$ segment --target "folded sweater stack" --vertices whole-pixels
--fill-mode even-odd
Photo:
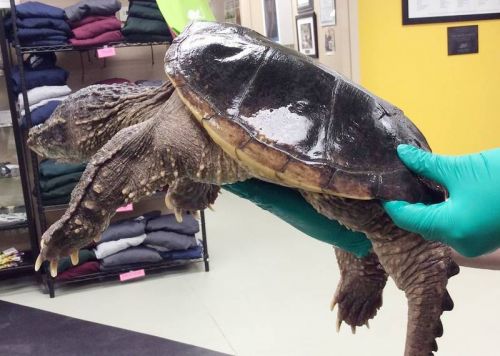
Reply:
[[[71,30],[68,24],[65,20],[65,14],[64,10],[53,6],[34,1],[29,1],[16,6],[17,19],[16,22],[19,41],[22,46],[49,46],[66,44],[70,35]],[[12,22],[10,17],[6,17],[5,23],[10,40],[13,40]]]
[[[128,17],[122,32],[128,42],[171,42],[172,37],[167,24],[162,15],[157,5],[155,0],[132,0],[129,4]]]
[[[131,268],[146,263],[154,263],[165,260],[193,259],[202,257],[202,248],[194,236],[199,230],[199,224],[190,214],[183,215],[183,223],[178,223],[173,215],[162,215],[158,212],[152,212],[138,218],[121,221],[111,224],[103,234],[99,243],[94,250],[96,256],[100,263],[101,270],[112,270],[126,266]]]
[[[29,105],[24,104],[24,98],[21,92],[21,82],[19,69],[16,65],[12,71],[11,81],[13,90],[18,96],[18,103],[21,110],[22,119],[20,124],[24,127],[28,127],[25,115],[25,107],[29,106],[31,121],[33,125],[41,124],[47,120],[58,105],[63,100],[71,93],[71,90],[66,84],[68,76],[68,72],[60,67],[56,66],[56,56],[53,52],[49,53],[32,54],[24,61],[24,71],[28,102]]]
[[[87,47],[101,45],[112,42],[119,42],[123,40],[123,36],[121,32],[121,22],[116,17],[116,12],[120,10],[121,6],[120,2],[116,0],[83,0],[69,7],[65,8],[66,14],[71,26],[73,38],[70,39],[70,43],[74,46],[79,47]]]
[[[42,162],[39,167],[40,179],[40,186],[43,204],[46,205],[52,205],[65,204],[69,202],[72,191],[78,182],[86,166],[85,163],[78,164],[60,163],[50,159]]]

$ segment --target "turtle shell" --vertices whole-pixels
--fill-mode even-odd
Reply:
[[[276,183],[302,189],[356,199],[398,199],[410,201],[436,201],[439,189],[411,173],[397,157],[396,148],[398,144],[405,143],[430,150],[426,140],[412,122],[397,108],[349,81],[341,75],[314,62],[308,57],[271,41],[254,31],[237,25],[208,22],[194,22],[174,41],[165,56],[165,70],[183,100],[211,137],[227,153],[239,161],[258,177]]]

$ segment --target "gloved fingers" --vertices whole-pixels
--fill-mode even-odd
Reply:
[[[445,242],[446,233],[449,229],[450,220],[448,214],[448,202],[431,205],[426,205],[421,203],[413,204],[402,201],[383,202],[385,210],[397,226],[405,230],[413,232],[421,235],[427,239]]]
[[[408,168],[414,172],[444,185],[453,180],[453,173],[454,171],[452,166],[453,158],[430,153],[410,145],[402,144],[398,146],[397,150],[399,157]]]

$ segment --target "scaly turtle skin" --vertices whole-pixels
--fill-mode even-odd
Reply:
[[[423,136],[400,110],[347,81],[336,73],[320,67],[305,57],[271,42],[253,31],[238,26],[199,22],[190,26],[176,39],[166,55],[166,71],[177,90],[162,104],[148,105],[149,115],[130,114],[133,107],[144,98],[136,100],[124,90],[119,96],[129,103],[127,110],[115,110],[112,104],[95,109],[88,119],[79,119],[79,112],[88,113],[87,105],[100,97],[105,90],[95,87],[80,97],[75,93],[48,122],[47,127],[59,121],[50,131],[63,132],[75,142],[78,136],[73,132],[92,132],[96,123],[111,127],[100,134],[100,140],[90,140],[85,155],[67,153],[68,159],[82,158],[96,152],[72,195],[70,205],[64,216],[47,230],[42,239],[42,249],[37,265],[49,259],[53,271],[60,257],[77,252],[106,228],[117,207],[131,201],[136,201],[156,190],[169,185],[168,203],[176,209],[204,208],[216,198],[220,185],[255,177],[296,188],[321,213],[367,235],[373,243],[374,253],[361,260],[343,251],[336,251],[342,278],[332,303],[339,306],[339,326],[342,320],[353,327],[364,324],[375,315],[382,302],[382,290],[389,274],[408,297],[408,328],[405,355],[430,355],[437,347],[434,338],[442,335],[441,312],[452,308],[452,302],[446,290],[447,279],[458,272],[458,266],[451,260],[449,248],[398,228],[394,225],[381,206],[379,199],[400,199],[429,202],[439,201],[444,195],[440,188],[411,174],[396,157],[395,148],[399,143],[408,143],[429,149]],[[58,143],[48,152],[37,146],[39,134],[33,134],[31,142],[38,152],[65,158],[68,147]],[[81,123],[80,129],[68,122],[73,119]],[[76,117],[62,117],[65,109]],[[105,119],[93,121],[93,115]]]

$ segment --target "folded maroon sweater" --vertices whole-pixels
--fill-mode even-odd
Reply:
[[[62,281],[68,281],[78,277],[98,272],[100,271],[100,265],[98,261],[89,261],[77,266],[75,266],[61,273],[57,276],[57,280]]]
[[[81,39],[71,38],[70,41],[71,44],[76,47],[86,47],[95,46],[112,42],[120,42],[124,40],[124,38],[120,30],[114,30],[116,31],[111,31],[103,33],[93,38]]]
[[[73,29],[74,38],[83,40],[84,39],[89,39],[110,31],[119,30],[121,29],[121,21],[113,16],[104,19],[89,23]]]
[[[106,19],[111,17],[115,17],[114,15],[108,16],[101,16],[95,15],[97,16],[88,16],[78,21],[72,22],[69,23],[70,27],[73,28],[79,27],[84,25],[90,23],[97,21]]]

